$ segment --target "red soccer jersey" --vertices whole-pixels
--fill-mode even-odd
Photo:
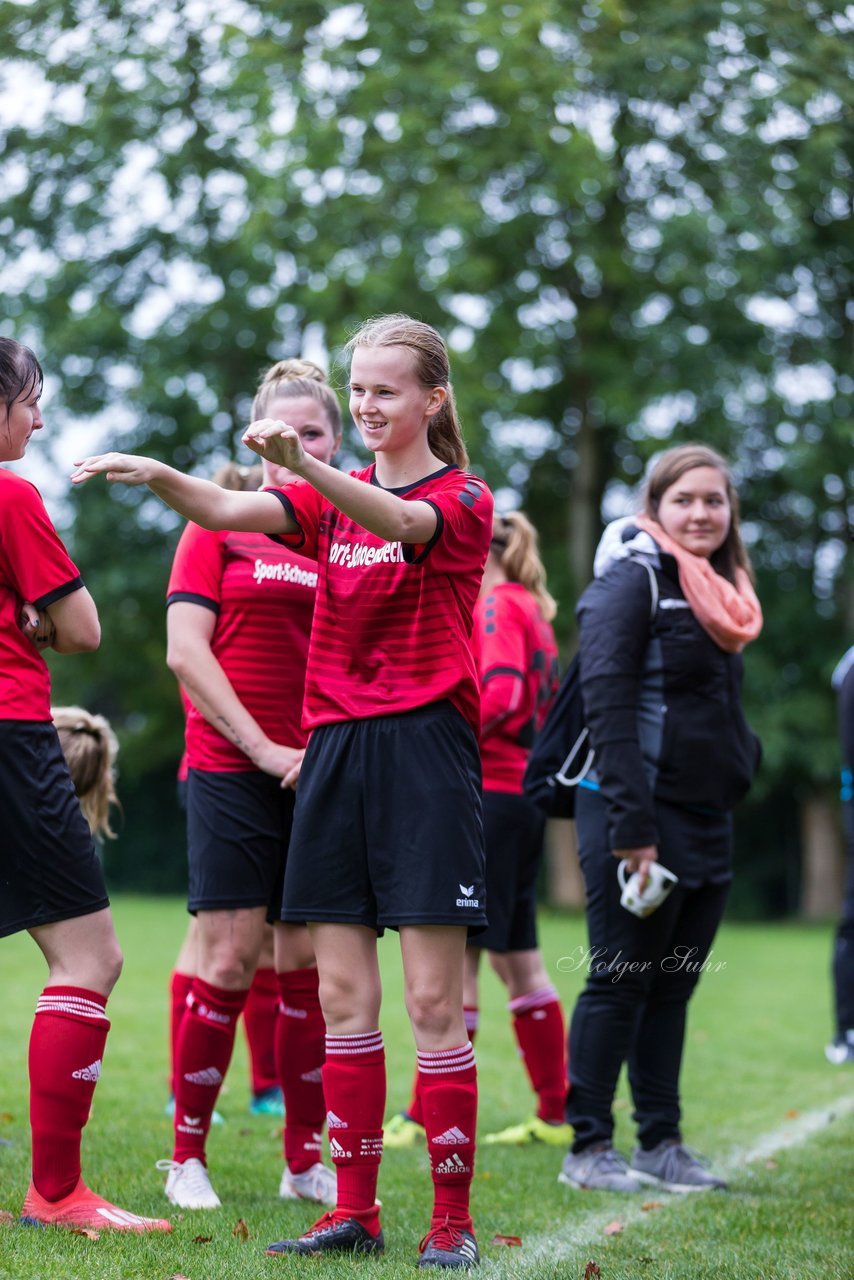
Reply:
[[[502,583],[478,600],[475,612],[475,647],[481,679],[482,721],[480,740],[484,790],[522,794],[522,781],[529,752],[558,686],[558,655],[553,629],[543,616],[535,597],[519,583]]]
[[[405,712],[444,699],[451,700],[478,733],[480,721],[478,682],[470,643],[473,613],[492,530],[492,495],[481,480],[450,465],[404,489],[390,490],[405,500],[430,502],[437,514],[437,530],[428,545],[409,545],[386,541],[362,528],[304,481],[296,480],[275,491],[301,528],[299,533],[281,537],[317,560],[320,578],[309,656],[303,722],[306,730],[327,723]],[[373,465],[352,475],[366,483],[376,484]]]
[[[211,610],[218,616],[210,646],[243,705],[273,742],[298,748],[306,745],[301,719],[306,660],[318,576],[316,564],[258,533],[211,532],[191,523],[186,526],[179,541],[168,586],[167,604],[186,600]],[[211,771],[252,771],[255,767],[246,755],[219,732],[191,705],[188,711],[186,729],[187,761],[189,767]]]
[[[0,719],[50,721],[50,674],[42,655],[20,629],[18,621],[22,604],[27,600],[42,609],[83,586],[79,571],[70,558],[47,513],[38,490],[30,482],[0,467]]]

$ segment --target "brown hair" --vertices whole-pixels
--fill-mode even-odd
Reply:
[[[446,392],[446,398],[437,413],[430,419],[428,427],[428,444],[432,453],[443,461],[467,469],[469,461],[460,426],[450,375],[449,357],[444,341],[433,327],[401,313],[373,317],[363,323],[352,335],[344,350],[351,357],[356,347],[374,347],[401,346],[408,348],[414,355],[414,373],[425,388],[442,387]]]
[[[109,819],[111,806],[120,807],[115,790],[115,763],[118,751],[118,742],[108,721],[102,716],[92,714],[82,708],[72,706],[52,709],[52,716],[83,813],[94,835],[115,838]]]
[[[13,404],[20,399],[27,399],[34,392],[40,394],[43,386],[43,373],[38,360],[31,350],[11,338],[0,337],[0,400],[9,411]]]
[[[649,472],[643,492],[642,511],[657,522],[660,502],[665,492],[687,472],[698,467],[712,467],[723,476],[731,512],[730,526],[724,542],[710,558],[711,565],[720,574],[734,584],[736,568],[742,568],[752,579],[753,575],[749,557],[741,537],[739,499],[728,464],[722,456],[708,446],[697,444],[687,444],[666,450],[655,461]]]
[[[308,397],[317,401],[323,408],[334,436],[340,437],[342,430],[341,410],[338,398],[320,367],[310,361],[299,359],[288,359],[276,363],[267,370],[261,379],[253,401],[252,412],[253,422],[267,416],[267,406],[276,399],[292,399]]]
[[[557,606],[546,585],[546,573],[539,554],[539,543],[537,531],[525,515],[519,511],[512,511],[503,516],[494,515],[490,553],[495,556],[509,581],[522,585],[535,597],[546,620],[551,622],[557,611]]]

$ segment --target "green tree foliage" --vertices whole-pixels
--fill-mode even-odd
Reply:
[[[0,256],[6,308],[1,331],[32,337],[52,374],[53,423],[97,417],[109,446],[142,447],[182,467],[207,471],[232,450],[258,373],[268,361],[320,340],[334,354],[354,321],[378,311],[411,310],[447,333],[454,353],[455,381],[474,462],[507,501],[523,501],[540,528],[569,644],[572,602],[588,576],[602,515],[622,512],[649,456],[666,444],[699,437],[725,450],[736,468],[769,626],[750,658],[750,702],[767,751],[760,796],[829,784],[837,757],[828,677],[854,616],[851,570],[843,568],[851,509],[850,248],[851,121],[844,39],[851,27],[844,4],[794,0],[664,0],[653,9],[605,0],[492,4],[485,0],[325,5],[299,0],[281,9],[246,0],[164,7],[149,0],[37,0],[25,6],[0,0],[9,118],[0,155]],[[73,504],[75,547],[107,620],[103,653],[85,663],[87,697],[118,718],[127,780],[140,787],[178,753],[178,707],[162,662],[162,595],[176,524],[143,495],[90,486]]]

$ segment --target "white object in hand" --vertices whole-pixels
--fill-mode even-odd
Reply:
[[[640,889],[640,871],[628,875],[628,863],[624,860],[618,864],[617,874],[621,890],[621,905],[627,910],[641,918],[648,916],[660,906],[678,882],[678,878],[660,863],[654,861],[648,865],[648,880],[642,893]]]

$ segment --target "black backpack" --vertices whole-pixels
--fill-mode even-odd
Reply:
[[[585,723],[580,684],[579,661],[577,654],[562,678],[558,691],[529,756],[523,782],[524,792],[532,802],[552,818],[573,818],[575,788],[591,767],[595,753],[589,744],[589,734]]]
[[[577,654],[567,669],[530,754],[523,780],[523,790],[530,800],[552,818],[573,818],[576,787],[588,773],[593,763],[595,753],[590,743],[582,700],[579,659]],[[659,597],[658,585],[654,570],[644,556],[633,557],[647,570],[650,586],[650,624],[654,623]]]

